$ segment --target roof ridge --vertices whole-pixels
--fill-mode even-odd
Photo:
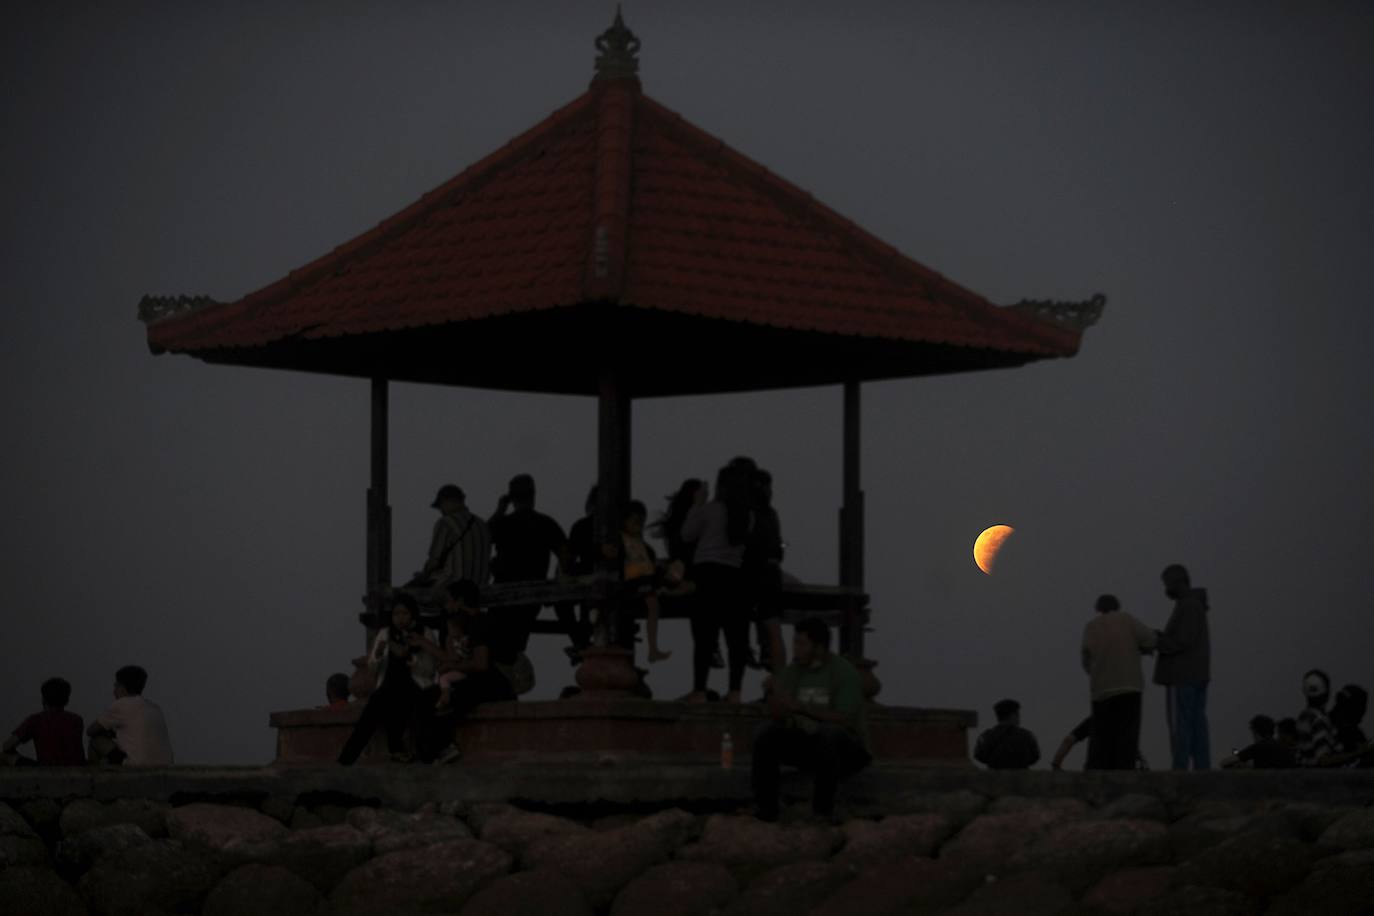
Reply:
[[[596,116],[596,174],[593,185],[593,214],[583,286],[585,299],[617,300],[623,289],[627,252],[632,169],[635,97],[640,94],[637,79],[604,79],[592,84],[597,97]]]

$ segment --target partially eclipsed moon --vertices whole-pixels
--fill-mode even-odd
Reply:
[[[1015,532],[1013,527],[1006,525],[995,525],[984,530],[975,541],[973,552],[975,562],[982,572],[986,574],[991,574],[998,555],[1004,543]]]

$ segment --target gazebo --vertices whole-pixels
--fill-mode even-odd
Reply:
[[[588,395],[598,398],[598,541],[607,543],[629,491],[631,406],[636,398],[824,385],[843,385],[843,494],[838,585],[793,588],[788,598],[794,612],[825,612],[841,625],[841,650],[861,659],[868,600],[863,590],[863,493],[860,480],[860,385],[867,381],[1010,367],[1074,354],[1104,305],[1101,295],[1084,302],[1029,301],[1002,308],[904,255],[644,94],[638,76],[638,41],[617,12],[614,24],[596,39],[595,75],[588,90],[527,131],[376,226],[263,289],[228,303],[201,297],[144,297],[138,308],[152,352],[187,354],[210,363],[288,369],[365,378],[371,381],[371,480],[368,492],[366,582],[369,626],[391,582],[388,434],[389,384],[392,380],[517,391]],[[614,600],[617,567],[610,561],[593,584],[541,583],[487,589],[493,605],[587,597]],[[661,371],[663,353],[708,355],[700,369],[676,373]]]

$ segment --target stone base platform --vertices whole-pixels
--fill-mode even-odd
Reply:
[[[747,756],[755,730],[769,719],[763,704],[730,705],[722,703],[693,704],[628,698],[578,698],[485,704],[458,725],[456,740],[464,752],[463,765],[503,764],[513,758],[531,755],[603,755],[613,758],[671,759],[686,762],[718,762],[724,733],[730,733],[737,758]],[[969,765],[968,731],[978,724],[973,711],[874,705],[869,706],[868,721],[872,750],[877,759],[904,764],[965,767]],[[362,710],[359,703],[345,710],[309,709],[271,713],[269,723],[278,731],[276,764],[324,764],[335,760]],[[387,759],[384,735],[379,732],[369,745],[362,762],[377,762]]]

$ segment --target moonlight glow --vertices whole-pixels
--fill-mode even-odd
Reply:
[[[983,573],[990,575],[992,571],[998,555],[1004,543],[1014,532],[1014,528],[1007,525],[995,525],[984,530],[976,539],[973,549],[973,555],[976,564]]]

